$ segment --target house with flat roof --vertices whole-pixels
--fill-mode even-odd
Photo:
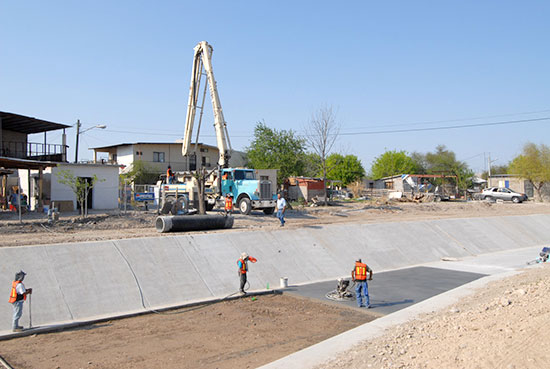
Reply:
[[[55,174],[62,169],[69,169],[76,177],[91,178],[96,175],[102,180],[89,194],[88,208],[95,209],[118,209],[118,176],[119,168],[115,165],[90,165],[85,163],[69,164],[67,158],[66,129],[73,126],[48,121],[18,114],[0,111],[0,209],[8,210],[8,199],[11,194],[18,191],[26,196],[29,210],[41,211],[53,202],[64,206],[64,209],[70,211],[77,210],[78,205],[74,194],[70,188],[59,183]],[[48,141],[48,132],[62,130],[62,144],[55,144]],[[43,142],[31,142],[28,137],[32,134],[43,134]]]
[[[124,171],[132,167],[133,163],[139,160],[145,163],[151,168],[160,174],[166,172],[167,167],[171,166],[172,171],[192,171],[202,167],[208,170],[214,169],[217,165],[219,157],[219,151],[216,146],[200,143],[191,146],[192,153],[186,156],[182,156],[182,141],[177,141],[172,143],[162,142],[145,142],[123,143],[114,145],[92,148],[94,151],[94,162],[101,164],[102,160],[98,158],[98,154],[103,153],[109,155],[103,162],[120,165]],[[230,167],[241,167],[245,165],[245,154],[234,150],[231,152]]]

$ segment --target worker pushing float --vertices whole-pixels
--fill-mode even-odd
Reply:
[[[244,289],[245,285],[247,281],[248,261],[255,263],[257,262],[257,259],[251,256],[250,256],[245,252],[243,252],[237,262],[238,268],[238,273],[240,277],[240,286],[239,290],[242,295],[246,295],[246,291]]]
[[[362,263],[361,259],[358,259],[355,264],[355,267],[352,271],[352,280],[356,282],[356,287],[355,287],[357,302],[359,307],[371,308],[369,295],[368,290],[367,277],[367,273],[369,273],[369,277],[368,280],[372,280],[373,271],[366,263]],[[363,304],[363,296],[365,299],[365,304]]]

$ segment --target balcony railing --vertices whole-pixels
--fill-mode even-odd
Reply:
[[[0,155],[5,157],[34,160],[45,161],[63,161],[63,156],[66,155],[68,146],[59,144],[50,144],[26,142],[21,142],[3,141],[0,150]]]

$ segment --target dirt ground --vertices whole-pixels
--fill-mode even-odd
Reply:
[[[443,311],[427,314],[414,321],[390,330],[383,336],[360,344],[347,352],[333,358],[318,369],[339,368],[355,369],[360,368],[462,368],[481,369],[498,368],[509,369],[532,368],[549,368],[550,352],[547,345],[550,340],[550,275],[550,264],[540,265],[530,268],[521,274],[491,284],[453,306]]]
[[[550,204],[529,202],[520,204],[506,203],[489,203],[482,201],[465,202],[411,203],[396,202],[386,203],[365,201],[359,202],[346,202],[342,201],[327,207],[300,207],[287,211],[285,228],[294,228],[312,225],[352,222],[357,223],[370,223],[453,218],[519,215],[550,213]],[[59,221],[54,224],[48,224],[46,215],[40,214],[26,214],[21,225],[14,213],[0,212],[0,246],[13,246],[77,242],[127,238],[165,236],[174,234],[159,234],[154,227],[155,212],[133,211],[126,213],[91,214],[87,219],[81,220],[77,215],[62,215]],[[252,212],[248,217],[234,212],[235,224],[233,229],[215,232],[228,232],[255,229],[273,230],[279,228],[279,222],[274,215],[267,216],[260,212]]]
[[[0,342],[0,355],[13,367],[19,369],[31,369],[50,368],[54,369],[97,368],[121,369],[126,368],[200,369],[215,368],[223,369],[240,368],[253,368],[262,365],[372,320],[373,316],[355,309],[342,308],[284,295],[264,295],[253,298],[249,297],[213,304],[166,312],[162,315],[154,314],[106,322],[55,333],[37,335]]]

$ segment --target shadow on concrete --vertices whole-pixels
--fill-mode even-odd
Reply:
[[[412,299],[405,299],[401,301],[389,302],[378,302],[375,300],[371,300],[371,308],[384,307],[393,306],[403,304],[411,304],[415,301]]]

